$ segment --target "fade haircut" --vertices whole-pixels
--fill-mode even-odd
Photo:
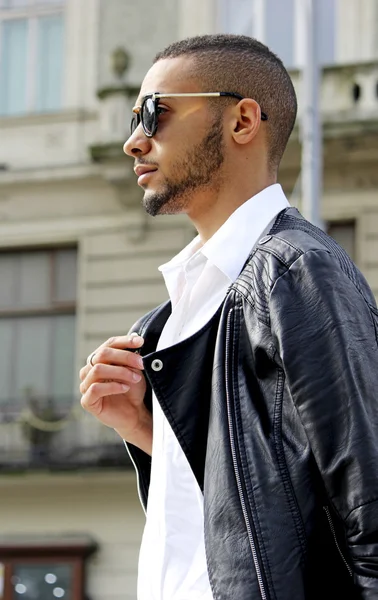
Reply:
[[[236,92],[247,98],[253,98],[260,106],[262,111],[268,115],[268,119],[263,126],[267,128],[268,150],[268,158],[270,169],[277,170],[294,125],[297,112],[297,99],[291,79],[281,60],[266,46],[249,36],[224,34],[197,36],[173,43],[155,56],[154,63],[163,59],[186,57],[194,59],[192,74],[199,82],[203,92],[219,91]]]

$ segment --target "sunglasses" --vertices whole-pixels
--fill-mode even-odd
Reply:
[[[207,93],[179,93],[165,94],[155,93],[149,94],[144,97],[141,105],[133,108],[134,113],[131,122],[131,135],[132,135],[141,122],[143,130],[147,138],[152,138],[155,134],[158,128],[159,108],[159,100],[162,98],[185,97],[233,97],[239,100],[245,99],[240,94],[228,92],[211,92]],[[265,112],[261,112],[261,120],[265,122],[268,118]]]

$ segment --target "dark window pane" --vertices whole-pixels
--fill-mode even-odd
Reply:
[[[69,248],[55,250],[0,253],[0,278],[2,285],[0,291],[0,311],[16,311],[14,317],[5,316],[0,319],[0,351],[2,358],[0,366],[0,402],[4,414],[10,411],[17,412],[29,404],[39,415],[47,408],[51,410],[54,404],[66,405],[72,401],[74,382],[75,314],[54,314],[36,315],[32,311],[40,309],[45,310],[56,308],[58,302],[75,304],[76,294],[76,249]],[[19,309],[27,312],[25,316],[16,316]]]
[[[75,315],[55,315],[42,317],[29,317],[14,319],[0,319],[0,352],[3,359],[0,364],[0,403],[14,399],[14,408],[30,404],[38,410],[43,408],[52,402],[57,404],[70,402],[73,396],[74,378]]]
[[[20,253],[20,291],[17,305],[24,308],[35,308],[48,307],[51,302],[51,260],[50,253],[46,252],[31,252],[27,253]]]
[[[0,406],[5,403],[9,404],[12,399],[12,382],[11,378],[12,372],[12,367],[14,359],[14,345],[15,319],[0,319],[0,354],[1,358],[0,363]]]
[[[77,267],[77,253],[76,249],[66,249],[64,250],[60,250],[55,253],[55,280],[54,301],[61,302],[76,302],[76,289]]]
[[[38,112],[55,111],[61,108],[62,90],[63,77],[62,77],[64,41],[64,37],[63,16],[59,14],[42,17],[38,21],[38,31],[37,74],[37,88],[36,109]]]
[[[228,33],[235,33],[247,35],[253,35],[253,6],[250,0],[219,0],[220,24],[221,30]]]
[[[52,371],[52,394],[56,402],[60,402],[64,403],[72,401],[74,382],[74,359],[75,337],[75,315],[62,315],[54,318],[53,325],[53,339],[51,352],[52,358],[51,373]]]
[[[336,5],[335,0],[320,0],[319,5],[319,15],[318,44],[319,60],[321,65],[329,65],[335,63],[335,52],[336,30]]]
[[[58,4],[58,5],[63,4],[67,1],[65,0],[0,0],[0,8],[13,9],[23,9],[29,6],[42,6]]]
[[[23,309],[28,309],[32,310],[50,308],[56,303],[75,303],[77,286],[77,249],[63,249],[55,251],[39,251],[0,253],[0,279],[2,283],[0,291],[0,310]]]
[[[14,391],[16,398],[24,399],[24,404],[32,400],[40,402],[45,400],[49,397],[50,389],[49,381],[52,332],[52,321],[53,317],[31,317],[31,318],[16,319],[16,329],[15,334],[17,342],[15,361],[16,362],[15,369],[16,373]]]
[[[0,7],[3,8],[23,8],[25,7],[29,4],[30,0],[2,0],[0,3]]]
[[[328,229],[328,234],[335,239],[338,244],[344,248],[352,260],[356,260],[355,251],[355,223],[352,221],[348,222],[334,222],[329,224]]]
[[[218,20],[221,31],[262,37],[261,41],[269,46],[272,51],[278,54],[288,69],[296,66],[295,50],[297,33],[296,28],[302,29],[303,26],[296,17],[296,0],[234,0],[218,0],[217,4],[219,16]],[[321,64],[329,64],[334,62],[335,54],[336,0],[317,0],[319,13],[318,42],[319,60]]]
[[[67,1],[65,0],[35,0],[36,4],[39,5],[48,5],[59,4],[57,5],[63,4]]]
[[[266,17],[265,15],[266,38],[265,42],[273,52],[279,56],[287,68],[294,67],[294,51],[295,29],[294,0],[266,0],[265,5]]]
[[[1,25],[1,49],[2,60],[0,64],[0,115],[17,115],[25,112],[27,108],[26,103],[27,61],[28,27],[28,21],[24,19],[12,19],[14,20],[4,21]]]
[[[61,598],[64,600],[73,600],[72,582],[73,580],[73,569],[72,565],[54,564],[53,563],[44,565],[40,564],[18,565],[13,569],[12,583],[13,591],[12,600],[54,600]]]
[[[18,256],[13,253],[9,254],[2,253],[0,256],[0,279],[1,283],[0,290],[0,310],[12,309],[15,305],[17,297],[17,291],[18,269],[19,264],[18,260]]]

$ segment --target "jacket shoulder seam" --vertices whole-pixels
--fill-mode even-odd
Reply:
[[[326,248],[311,248],[305,251],[292,262],[285,272],[281,273],[275,280],[269,292],[269,296],[272,293],[273,289],[279,280],[290,272],[291,269],[299,259],[310,254],[310,253],[317,254],[325,254],[332,257],[338,265],[341,273],[345,276],[360,295],[365,304],[377,314],[375,308],[371,304],[364,294],[362,290],[359,285],[355,282],[346,270],[341,267],[343,266],[339,264],[337,258]]]
[[[290,267],[290,263],[284,259],[284,257],[278,252],[274,249],[273,248],[259,247],[260,248],[258,249],[264,253],[272,255],[283,264],[284,264],[287,269],[291,268]],[[285,243],[285,240],[281,240],[284,241]]]
[[[282,237],[276,233],[277,234],[272,234],[272,238],[277,239],[284,243],[288,246],[293,249],[300,255],[305,253],[305,251],[294,244],[288,240],[286,238]],[[282,256],[281,258],[282,262],[285,262]],[[264,249],[264,246],[262,246],[261,249]]]
[[[257,312],[257,316],[258,320],[268,326],[270,325],[269,312],[267,306],[270,294],[276,282],[284,273],[282,273],[274,279],[270,279],[269,283],[266,287],[258,286],[260,290],[259,298],[264,302],[258,304],[254,301],[252,291],[259,293],[252,282],[257,280],[254,274],[254,267],[258,269],[259,256],[261,264],[267,260],[268,255],[273,256],[285,269],[285,273],[289,270],[291,265],[304,253],[294,245],[282,238],[275,235],[274,238],[277,238],[284,243],[295,252],[292,261],[287,261],[283,255],[268,243],[258,245],[241,273],[237,279],[231,287],[241,295],[248,303],[253,308],[260,308]]]
[[[308,255],[311,253],[319,254],[320,253],[324,254],[331,255],[329,251],[327,249],[319,248],[312,248],[305,251],[301,251],[303,252],[290,264],[285,272],[279,274],[277,278],[275,280],[271,288],[270,292],[271,292],[276,284],[279,280],[290,272],[291,268],[295,265],[297,261],[303,257]]]

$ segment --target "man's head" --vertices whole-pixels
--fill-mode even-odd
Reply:
[[[173,43],[155,57],[154,64],[144,79],[136,108],[138,112],[145,96],[154,93],[166,94],[165,98],[149,99],[141,118],[150,122],[155,105],[159,113],[156,131],[148,138],[140,125],[125,144],[125,152],[135,158],[137,175],[145,169],[150,169],[150,173],[140,177],[139,183],[145,190],[144,205],[150,214],[190,212],[196,198],[211,197],[235,176],[240,167],[244,167],[245,177],[252,176],[255,167],[275,177],[281,159],[295,122],[297,107],[295,92],[288,74],[281,61],[264,44],[245,36],[223,35],[205,35]],[[199,96],[178,97],[173,94],[204,94],[210,92],[226,92],[238,95],[213,97]]]

